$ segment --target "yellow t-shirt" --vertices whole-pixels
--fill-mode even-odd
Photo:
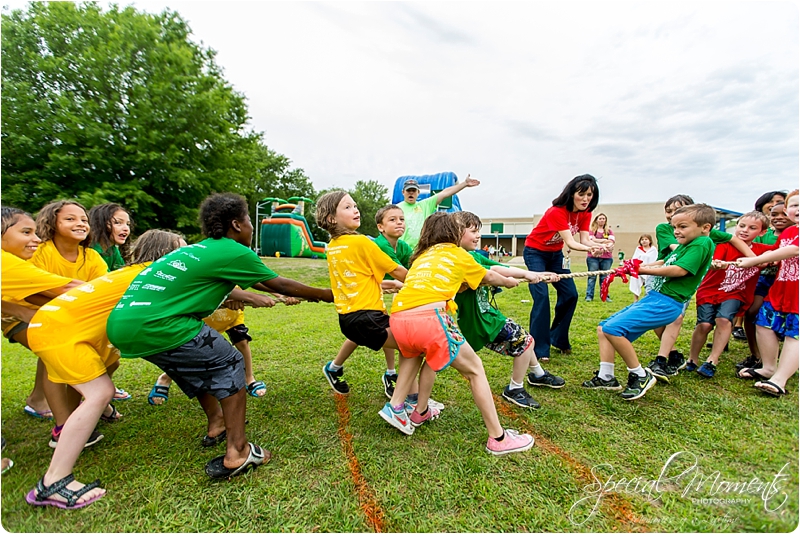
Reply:
[[[381,283],[385,275],[395,270],[399,265],[391,259],[373,242],[368,237],[361,235],[344,235],[331,240],[327,248],[326,253],[329,270],[331,288],[338,314],[344,314],[364,310],[386,311],[382,295]]]
[[[208,326],[221,334],[236,326],[244,324],[244,310],[234,310],[220,307],[213,314],[203,319],[203,320]]]
[[[393,313],[410,309],[440,301],[451,301],[457,293],[462,283],[466,282],[471,289],[477,289],[488,271],[476,262],[465,250],[455,244],[445,243],[432,246],[416,259],[410,268],[402,289],[397,294],[392,305]],[[455,304],[453,303],[451,311],[455,311]]]
[[[108,266],[99,253],[90,248],[79,247],[79,254],[76,262],[68,261],[60,254],[52,241],[47,241],[38,247],[30,261],[36,266],[49,272],[81,281],[89,281],[108,273]]]
[[[24,301],[25,298],[40,292],[62,287],[72,282],[72,278],[68,278],[47,272],[24,260],[6,251],[2,251],[2,299],[32,309],[37,309],[37,306]],[[19,323],[19,319],[9,315],[2,315],[2,329],[5,333]]]

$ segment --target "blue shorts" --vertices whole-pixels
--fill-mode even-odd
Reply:
[[[715,324],[715,319],[719,318],[727,320],[732,323],[743,302],[736,300],[730,299],[717,304],[711,304],[709,303],[697,305],[697,324],[704,323]]]
[[[644,297],[599,323],[602,330],[606,334],[625,338],[632,342],[648,331],[671,324],[682,314],[685,308],[684,304],[655,291],[651,291]]]
[[[754,324],[773,330],[775,333],[798,339],[798,314],[779,312],[774,309],[770,302],[764,302],[759,311]]]
[[[775,281],[776,277],[775,275],[767,275],[761,274],[758,279],[755,291],[755,295],[759,296],[766,297],[771,287]]]

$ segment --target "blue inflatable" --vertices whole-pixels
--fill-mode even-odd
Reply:
[[[412,179],[416,180],[421,186],[430,185],[430,191],[421,191],[418,200],[422,200],[431,196],[431,191],[436,192],[440,191],[457,184],[457,177],[455,173],[451,172],[445,172],[437,174],[413,176],[401,176],[396,180],[393,192],[392,203],[396,204],[404,200],[402,187],[406,180]],[[454,195],[447,200],[452,200],[452,206],[444,211],[451,212],[462,211],[457,195]]]

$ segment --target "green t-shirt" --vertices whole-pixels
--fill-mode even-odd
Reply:
[[[778,237],[775,233],[773,228],[770,227],[767,231],[763,236],[756,237],[753,241],[755,243],[760,243],[768,245],[772,245],[776,243],[778,239]]]
[[[108,266],[109,271],[115,271],[125,266],[125,262],[117,245],[114,245],[105,253],[99,243],[96,243],[89,248],[91,248],[99,253]]]
[[[412,256],[413,250],[406,242],[399,238],[395,250],[382,233],[375,238],[374,243],[396,263],[403,266],[407,269],[410,268],[410,257]],[[394,278],[387,273],[384,277],[386,281]]]
[[[424,222],[428,217],[437,211],[438,201],[438,195],[434,195],[426,199],[410,204],[405,201],[399,202],[398,206],[404,213],[406,229],[401,239],[407,243],[412,249],[417,245]]]
[[[657,260],[664,260],[672,251],[669,245],[678,245],[677,241],[674,236],[674,230],[670,223],[661,223],[656,228],[656,235],[658,254]],[[732,239],[733,235],[713,228],[712,229],[709,236],[714,244],[727,243]]]
[[[457,294],[454,300],[458,306],[457,319],[459,328],[468,342],[476,351],[494,340],[500,332],[506,322],[506,318],[501,312],[490,305],[489,300],[489,286],[481,286],[475,290],[469,289]],[[504,264],[489,259],[474,251],[470,251],[471,256],[482,266],[489,270],[492,266]]]
[[[688,302],[693,296],[707,272],[713,258],[715,245],[710,237],[702,236],[684,245],[680,245],[668,255],[663,266],[676,265],[686,270],[689,274],[679,277],[673,277],[653,276],[653,290],[682,303]]]
[[[237,285],[244,289],[256,283],[276,278],[277,274],[266,266],[252,250],[228,238],[214,239],[208,238],[199,243],[180,248],[155,261],[134,279],[109,317],[107,324],[108,337],[125,358],[143,357],[162,352],[181,346],[197,335],[203,324],[201,319],[212,314]]]

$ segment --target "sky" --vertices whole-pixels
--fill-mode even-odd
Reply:
[[[544,211],[572,177],[588,173],[599,179],[601,202],[662,202],[674,194],[690,194],[695,200],[738,211],[749,211],[763,191],[792,189],[798,186],[798,4],[794,2],[423,2],[155,2],[147,0],[132,4],[149,12],[174,9],[190,23],[194,40],[215,50],[226,79],[247,98],[252,129],[263,132],[266,144],[304,170],[317,188],[352,187],[357,180],[377,180],[391,190],[397,177],[450,171],[482,180],[480,187],[459,194],[463,208],[488,216],[526,217]]]

